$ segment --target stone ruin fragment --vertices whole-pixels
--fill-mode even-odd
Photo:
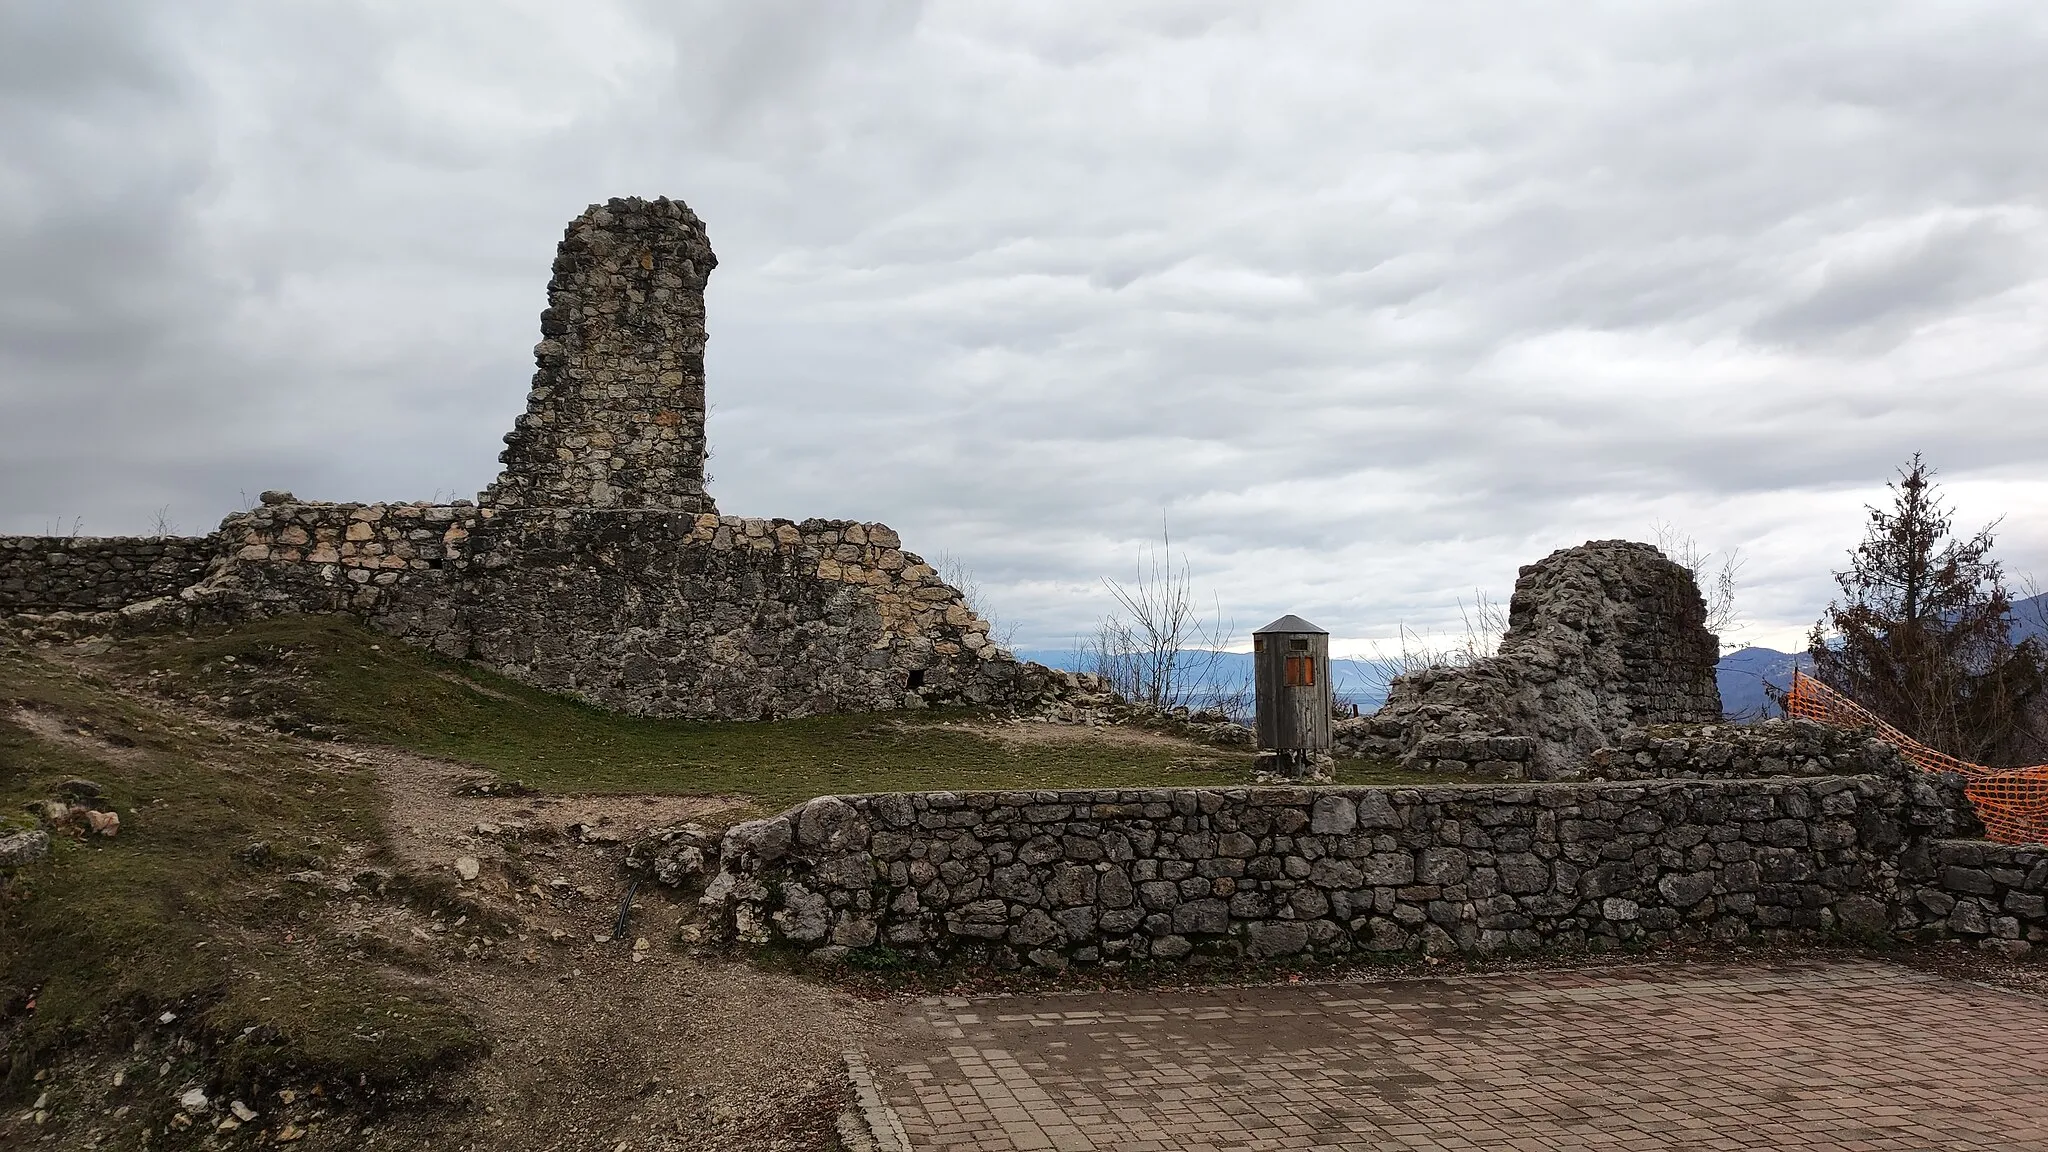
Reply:
[[[1395,759],[1406,768],[1532,779],[1568,779],[1585,773],[1595,750],[1614,746],[1625,734],[1653,725],[1718,723],[1722,707],[1715,677],[1719,641],[1705,626],[1706,609],[1692,573],[1647,544],[1609,539],[1560,550],[1520,571],[1510,605],[1509,622],[1496,654],[1463,666],[1430,668],[1394,679],[1385,705],[1369,717],[1338,722],[1338,746],[1351,754]]]
[[[339,612],[446,655],[476,660],[516,679],[633,714],[736,719],[953,704],[1033,704],[1071,679],[1001,652],[965,599],[883,524],[722,516],[705,488],[705,288],[716,263],[702,221],[678,200],[627,198],[592,206],[568,225],[553,264],[527,408],[505,439],[502,473],[477,502],[380,504],[309,502],[275,491],[204,538],[0,538],[0,615],[37,618],[44,629],[122,630],[303,612]]]

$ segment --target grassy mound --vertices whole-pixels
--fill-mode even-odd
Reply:
[[[49,859],[20,868],[0,884],[0,1093],[19,1097],[35,1074],[68,1048],[91,1048],[137,1062],[138,1124],[169,1107],[171,1085],[190,1079],[219,1086],[317,1082],[360,1094],[413,1090],[481,1050],[483,1037],[461,1012],[347,955],[347,944],[322,935],[320,904],[345,898],[331,887],[286,882],[285,872],[385,863],[374,784],[366,771],[312,761],[273,739],[230,740],[137,705],[87,678],[0,643],[0,829],[33,827],[27,807],[55,797],[66,780],[85,778],[104,794],[94,807],[119,813],[117,835],[56,836]],[[170,1072],[138,1066],[160,1054],[175,1057]]]
[[[460,761],[555,792],[707,794],[749,796],[766,808],[780,808],[820,794],[906,790],[1247,784],[1252,758],[1236,750],[1165,740],[1032,742],[1002,739],[985,715],[949,710],[830,716],[764,722],[700,722],[626,717],[528,687],[464,662],[443,659],[333,616],[296,616],[189,637],[147,637],[124,642],[108,655],[127,674],[150,677],[163,691],[205,696],[237,713],[312,735],[330,734]]]

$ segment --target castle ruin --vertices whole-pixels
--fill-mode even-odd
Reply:
[[[642,716],[741,719],[952,704],[1033,705],[1058,692],[1059,674],[1001,653],[965,599],[882,524],[721,516],[705,487],[705,290],[716,263],[703,223],[680,201],[634,198],[594,205],[568,225],[554,260],[528,404],[505,439],[502,472],[478,500],[439,505],[306,502],[275,491],[204,538],[0,538],[0,616],[33,616],[81,629],[224,623],[297,612],[341,613],[450,657],[476,660],[520,681]],[[1398,759],[1409,768],[1547,779],[1581,772],[1591,753],[1648,724],[1717,722],[1716,648],[1692,575],[1647,545],[1607,540],[1561,551],[1521,571],[1499,655],[1457,669],[1432,669],[1400,679],[1378,714],[1338,725],[1338,751]]]
[[[652,201],[618,200],[591,209],[570,223],[553,263],[528,409],[505,437],[504,471],[481,501],[499,508],[657,509],[697,513],[716,511],[704,485],[706,399],[704,365],[707,336],[703,295],[716,262],[702,223],[685,204],[663,198]]]
[[[680,201],[625,198],[594,206],[569,224],[554,261],[528,406],[506,438],[502,473],[478,500],[443,505],[311,503],[274,491],[206,537],[72,540],[35,537],[0,538],[0,615],[92,617],[85,626],[123,628],[234,621],[297,612],[339,612],[448,656],[477,660],[513,678],[623,711],[652,716],[742,719],[953,704],[1017,704],[1040,699],[1057,675],[1002,654],[963,597],[881,523],[722,517],[705,489],[705,289],[716,262],[701,221]]]

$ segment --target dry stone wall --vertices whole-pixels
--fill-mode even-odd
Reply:
[[[0,614],[113,611],[135,602],[172,594],[198,581],[218,554],[219,542],[215,537],[0,537]]]
[[[182,597],[200,618],[228,619],[302,611],[347,612],[446,655],[478,660],[523,681],[637,714],[707,718],[748,718],[958,703],[1006,703],[1036,698],[1052,689],[1050,672],[1005,658],[988,637],[988,625],[885,525],[823,520],[798,522],[670,512],[303,503],[273,492],[263,506],[225,521],[221,535],[233,548],[228,562]]]
[[[1356,755],[1391,757],[1415,769],[1565,780],[1582,773],[1590,755],[1626,732],[1653,725],[1715,723],[1721,719],[1721,704],[1714,674],[1719,642],[1705,627],[1705,607],[1691,573],[1648,544],[1611,540],[1560,550],[1520,571],[1498,653],[1462,667],[1428,669],[1395,679],[1386,704],[1373,716],[1339,725],[1338,749]]]
[[[2018,846],[1966,840],[1946,840],[1933,843],[1926,881],[1912,889],[1901,911],[1899,926],[1918,939],[1957,939],[2016,957],[2048,946],[2048,846]]]
[[[1613,746],[1596,750],[1588,756],[1587,777],[1608,780],[1676,778],[1757,778],[1788,775],[1884,774],[1906,773],[1911,767],[1895,747],[1862,730],[1840,728],[1801,719],[1779,719],[1750,724],[1717,724],[1636,729],[1619,735]]]
[[[831,955],[865,947],[1039,965],[1189,958],[1600,948],[1668,940],[1730,940],[1827,931],[1888,932],[1903,889],[1924,875],[1929,843],[1958,827],[1956,783],[1918,773],[1870,776],[1393,788],[1307,787],[873,795],[819,798],[780,816],[731,828],[705,902],[723,931],[746,943],[778,942]]]

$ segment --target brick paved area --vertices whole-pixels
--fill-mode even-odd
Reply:
[[[1263,1149],[1711,1150],[2048,1149],[2048,999],[1956,982],[1880,963],[1818,963],[1764,968],[1689,965],[1176,993],[931,999],[914,1006],[901,1050],[871,1053],[883,1092],[915,1149],[1131,1152],[1248,1152]]]

